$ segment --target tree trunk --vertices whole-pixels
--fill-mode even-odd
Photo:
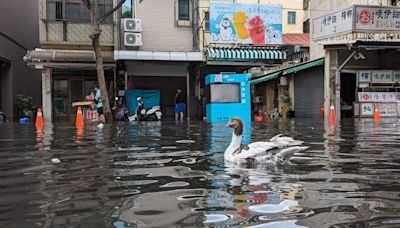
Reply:
[[[96,19],[96,18],[93,11],[90,6],[89,12],[93,29],[93,33],[90,36],[90,37],[92,41],[92,45],[94,49],[96,61],[96,66],[98,82],[101,94],[101,97],[104,109],[104,114],[106,118],[106,121],[112,121],[111,109],[110,108],[108,92],[106,87],[106,83],[104,73],[103,61],[102,57],[100,44],[99,40],[101,32],[100,26]]]

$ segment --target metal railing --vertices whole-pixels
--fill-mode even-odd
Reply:
[[[46,32],[46,42],[51,43],[69,44],[84,45],[91,45],[91,41],[90,36],[93,30],[90,22],[81,20],[41,20],[45,24]],[[103,46],[114,46],[114,24],[101,24],[102,32],[100,36],[100,44]]]

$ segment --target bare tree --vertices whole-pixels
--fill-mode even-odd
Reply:
[[[112,120],[111,113],[105,79],[103,61],[102,57],[100,44],[99,39],[102,31],[100,25],[110,16],[114,14],[123,4],[127,0],[120,0],[117,5],[103,15],[96,19],[95,9],[95,5],[94,7],[92,0],[81,0],[82,2],[87,8],[89,12],[91,24],[93,29],[93,31],[90,37],[92,41],[92,45],[94,49],[96,60],[96,66],[98,81],[99,86],[104,107],[104,113],[108,120]]]

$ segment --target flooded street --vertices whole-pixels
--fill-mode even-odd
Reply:
[[[318,119],[290,119],[277,122],[255,123],[245,129],[245,141],[263,141],[279,133],[283,133],[304,141],[311,148],[301,153],[297,153],[284,167],[264,166],[251,168],[224,163],[223,153],[231,140],[231,130],[221,125],[210,125],[201,121],[179,122],[172,121],[131,123],[125,122],[116,122],[99,129],[94,126],[87,126],[83,131],[77,130],[73,124],[59,124],[44,127],[43,132],[37,132],[34,125],[0,124],[0,227],[119,227],[210,227],[322,227],[352,225],[359,227],[375,226],[384,227],[400,227],[400,120],[383,120],[377,125],[371,120],[344,120],[341,126],[333,130],[327,127]],[[54,162],[53,158],[58,158],[60,162]]]

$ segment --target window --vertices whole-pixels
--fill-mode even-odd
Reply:
[[[111,10],[112,9],[112,5],[110,4],[98,4],[98,13],[99,17],[101,17]],[[105,22],[107,23],[111,23],[112,21],[112,15],[110,15],[110,16],[106,18]]]
[[[178,20],[185,20],[189,21],[190,19],[190,11],[189,0],[179,0],[178,5]]]
[[[288,14],[288,24],[296,24],[296,12],[292,11],[289,11]]]
[[[208,11],[206,11],[204,15],[205,29],[205,31],[209,31],[210,29],[210,15]]]
[[[211,84],[210,87],[210,102],[213,103],[239,103],[240,101],[240,84],[236,83],[231,83],[233,84]]]
[[[121,8],[122,12],[121,17],[124,18],[131,18],[133,17],[132,12],[132,0],[126,0],[123,4]]]
[[[61,1],[48,1],[47,4],[47,19],[52,20],[63,19],[63,6]]]
[[[82,20],[86,21],[90,19],[89,13],[87,7],[84,5],[80,3],[69,3],[68,1],[67,6],[67,14],[66,19],[73,20]]]

